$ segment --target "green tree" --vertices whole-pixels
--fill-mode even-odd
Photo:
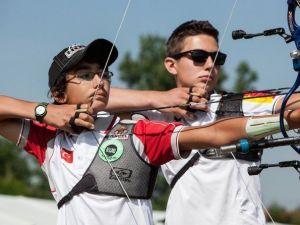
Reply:
[[[228,76],[226,72],[223,68],[221,68],[219,78],[217,84],[216,83],[215,89],[218,91],[224,91],[228,90],[228,89],[224,87],[224,83],[228,80]]]
[[[23,152],[17,147],[11,143],[0,137],[0,193],[4,194],[15,195],[21,195],[33,197],[46,198],[50,198],[51,196],[47,182],[39,167],[35,161],[31,158],[29,158],[27,154]]]
[[[273,203],[269,206],[268,210],[274,221],[282,223],[297,225],[300,225],[300,212],[299,208],[298,208],[294,210],[288,210],[281,206],[277,203]],[[270,221],[270,219],[266,215],[267,221]]]
[[[253,71],[250,67],[247,62],[241,62],[238,66],[236,70],[237,76],[236,80],[234,84],[233,91],[237,92],[241,92],[245,90],[254,90],[255,88],[253,84],[255,82],[259,79],[258,78],[257,72]]]
[[[171,189],[170,187],[165,180],[161,170],[159,170],[153,195],[152,197],[153,207],[156,210],[165,210],[168,199]]]
[[[172,89],[175,85],[175,81],[173,77],[169,75],[164,66],[163,61],[165,57],[164,48],[166,39],[155,35],[148,35],[146,36],[140,36],[140,49],[138,54],[137,59],[133,59],[130,52],[125,53],[125,56],[119,67],[120,73],[120,79],[126,83],[129,88],[141,89],[148,90],[146,89],[163,90]]]
[[[268,209],[269,212],[273,219],[278,222],[290,222],[290,218],[286,209],[278,204],[277,203],[273,203]]]

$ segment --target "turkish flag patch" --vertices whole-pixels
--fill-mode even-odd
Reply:
[[[60,152],[61,156],[61,158],[65,160],[66,162],[71,163],[73,162],[73,151],[67,150],[63,148],[62,148]]]

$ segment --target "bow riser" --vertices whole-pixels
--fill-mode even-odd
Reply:
[[[300,28],[296,22],[295,17],[296,7],[298,6],[298,2],[295,1],[297,0],[288,0],[288,12],[287,17],[289,29],[291,33],[293,39],[295,43],[297,50],[291,53],[291,57],[293,58],[293,67],[295,71],[299,72],[300,70],[300,51],[299,53],[300,47]]]

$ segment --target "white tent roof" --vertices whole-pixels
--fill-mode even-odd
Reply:
[[[0,195],[0,224],[3,225],[56,225],[57,208],[55,202],[50,200],[44,200],[24,197],[22,196],[16,196]]]
[[[57,216],[57,208],[56,204],[54,200],[47,200],[31,198],[21,196],[17,196],[1,195],[0,193],[0,225],[55,225]],[[165,213],[162,211],[155,211],[153,216],[156,225],[160,225],[159,221],[163,220]]]
[[[0,195],[0,224],[3,225],[56,225],[57,209],[56,204],[54,200],[47,200],[31,198],[20,196]],[[158,222],[163,220],[165,215],[165,211],[154,211],[153,215],[154,219],[156,225],[160,225],[164,223]],[[265,225],[273,225],[273,223],[268,223]],[[285,225],[283,224],[275,223],[278,225]]]

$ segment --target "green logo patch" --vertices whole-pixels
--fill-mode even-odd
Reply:
[[[99,148],[99,156],[102,160],[108,162],[106,161],[112,162],[117,160],[122,156],[123,152],[123,145],[120,141],[115,139],[113,139],[103,142]]]

